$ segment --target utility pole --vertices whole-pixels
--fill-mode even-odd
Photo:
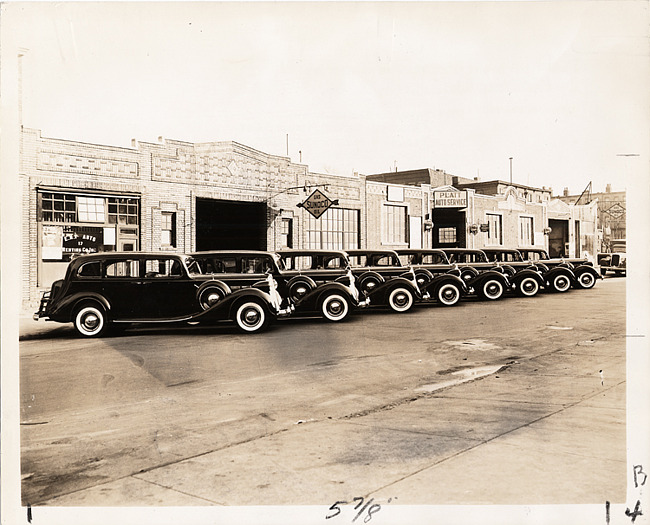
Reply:
[[[512,165],[513,157],[509,157],[510,165],[510,183],[512,186]]]

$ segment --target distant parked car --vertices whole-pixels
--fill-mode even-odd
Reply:
[[[124,326],[134,322],[147,323],[233,320],[241,331],[251,333],[262,329],[275,317],[290,314],[290,309],[282,309],[283,297],[278,293],[277,284],[273,277],[274,262],[271,254],[262,252],[230,253],[234,264],[231,272],[216,279],[214,275],[202,273],[197,261],[186,255],[157,253],[127,252],[81,255],[70,262],[64,279],[54,282],[50,290],[44,293],[35,319],[44,318],[62,323],[72,322],[80,335],[90,337],[102,336],[109,327]],[[245,273],[251,267],[254,273]]]
[[[626,276],[626,260],[627,258],[626,253],[620,252],[615,253],[599,253],[597,256],[598,264],[600,268],[601,275],[604,276],[609,272],[614,272],[615,275]]]
[[[521,248],[519,251],[523,258],[537,265],[542,270],[545,275],[552,269],[558,267],[564,267],[570,269],[573,273],[573,277],[572,284],[578,288],[588,289],[593,288],[597,279],[601,278],[597,270],[593,267],[593,263],[585,258],[550,258],[546,250],[538,248]]]
[[[341,321],[348,317],[354,308],[367,306],[367,300],[361,300],[351,268],[348,256],[345,252],[332,250],[299,250],[288,249],[278,251],[281,274],[285,281],[289,295],[295,307],[295,315],[310,315],[317,314],[330,321]]]
[[[417,283],[413,269],[407,266],[402,265],[396,252],[391,250],[352,249],[346,251],[350,259],[352,272],[355,276],[358,288],[370,302],[370,306],[388,306],[395,312],[403,313],[411,310],[416,300],[421,299],[422,295]]]
[[[410,248],[396,250],[402,263],[413,268],[418,286],[424,297],[437,301],[440,305],[449,306],[456,305],[464,295],[468,294],[468,288],[465,282],[460,277],[459,267],[448,262],[446,254],[442,250],[430,249],[416,249]]]
[[[480,298],[488,300],[497,300],[503,297],[506,291],[510,290],[512,286],[508,279],[507,272],[502,268],[489,261],[485,253],[480,250],[460,248],[442,249],[447,256],[450,263],[457,265],[460,271],[460,276],[466,284],[468,288],[468,293],[474,294]]]

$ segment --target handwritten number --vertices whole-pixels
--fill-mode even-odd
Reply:
[[[355,517],[353,518],[352,522],[355,522],[358,517],[365,511],[366,507],[371,504],[374,499],[375,498],[371,498],[361,509]],[[361,500],[359,504],[355,507],[355,511],[362,502],[363,504],[363,498],[355,498],[356,499],[354,500],[359,499]]]
[[[382,507],[378,504],[374,504],[368,508],[368,514],[366,518],[364,518],[364,523],[368,523],[372,518],[372,514],[379,511]]]
[[[637,517],[643,515],[641,511],[641,504],[640,500],[637,500],[634,511],[630,511],[630,508],[626,509],[625,514],[627,516],[631,518],[631,522],[634,523]]]
[[[334,517],[341,513],[341,509],[338,505],[344,505],[348,503],[345,501],[337,501],[328,509],[336,512],[335,513],[330,515],[326,515],[326,519],[329,519]]]

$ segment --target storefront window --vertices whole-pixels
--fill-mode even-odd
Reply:
[[[118,198],[108,197],[108,222],[112,224],[129,224],[138,225],[138,199],[128,198]]]
[[[48,193],[41,194],[41,215],[43,221],[54,222],[76,222],[76,199],[74,195]]]

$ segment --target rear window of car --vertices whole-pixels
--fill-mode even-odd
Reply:
[[[77,273],[78,276],[83,278],[92,277],[101,277],[101,265],[100,261],[95,261],[83,264],[78,268]]]
[[[340,256],[333,256],[335,257],[324,258],[323,264],[324,268],[329,269],[345,269],[348,264],[344,258]]]

